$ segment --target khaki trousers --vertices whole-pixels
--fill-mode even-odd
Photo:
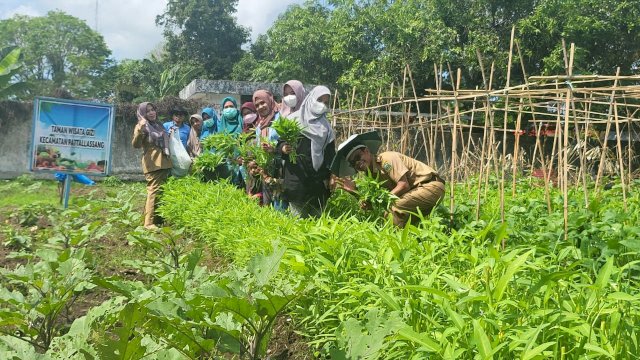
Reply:
[[[418,209],[425,216],[430,214],[432,210],[439,202],[443,198],[445,191],[445,186],[442,182],[436,181],[432,181],[427,183],[421,184],[417,187],[409,191],[396,200],[391,209],[394,224],[400,227],[404,227],[411,216],[411,213],[418,213]],[[417,220],[417,216],[413,216],[412,220]]]
[[[144,174],[147,182],[147,196],[144,215],[144,224],[145,226],[162,224],[163,219],[156,213],[162,193],[161,185],[165,183],[170,173],[171,169],[162,169]]]

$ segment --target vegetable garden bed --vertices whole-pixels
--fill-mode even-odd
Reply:
[[[188,178],[167,183],[162,211],[170,226],[155,234],[140,230],[139,205],[143,199],[142,186],[109,188],[101,196],[78,201],[68,212],[50,216],[52,226],[34,231],[28,248],[11,243],[23,265],[3,268],[0,319],[0,353],[2,358],[230,358],[422,359],[427,358],[602,358],[633,359],[640,351],[637,325],[640,321],[640,196],[633,183],[627,196],[628,211],[622,211],[619,185],[592,195],[586,210],[580,189],[570,191],[568,241],[564,241],[563,200],[560,194],[552,194],[552,213],[548,213],[543,187],[533,185],[513,198],[507,197],[505,223],[500,222],[498,193],[488,189],[480,218],[476,221],[474,181],[458,185],[453,218],[443,206],[417,226],[398,230],[388,222],[370,222],[357,209],[355,200],[338,193],[332,200],[327,217],[305,221],[259,206],[227,183],[211,184]],[[46,311],[70,307],[99,288],[110,298],[68,324]],[[10,221],[3,225],[4,243],[16,238],[9,231],[25,236],[28,229]],[[109,273],[104,271],[110,252],[117,258],[119,270]],[[114,245],[106,252],[97,245],[119,237],[123,254]],[[294,336],[294,344],[281,340]]]

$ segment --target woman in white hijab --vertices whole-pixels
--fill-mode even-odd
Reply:
[[[299,110],[289,115],[288,118],[298,121],[303,129],[296,148],[298,156],[295,164],[291,162],[288,156],[291,150],[291,145],[283,142],[278,144],[278,150],[283,154],[284,164],[284,196],[289,203],[290,209],[293,213],[303,218],[320,215],[329,197],[330,164],[335,154],[335,134],[326,116],[329,109],[330,90],[324,86],[316,86],[304,99]]]

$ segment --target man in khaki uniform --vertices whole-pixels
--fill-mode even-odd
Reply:
[[[172,165],[168,149],[168,137],[162,125],[157,120],[157,115],[155,106],[150,103],[146,102],[140,104],[137,112],[138,122],[134,129],[132,140],[133,148],[143,148],[142,163],[142,167],[145,178],[147,182],[147,198],[145,206],[144,219],[144,226],[148,229],[156,229],[158,225],[162,223],[162,219],[156,212],[161,194],[161,185],[165,183],[171,171]]]
[[[412,213],[418,213],[418,211],[427,216],[443,197],[445,190],[445,184],[434,169],[421,162],[397,152],[383,152],[378,155],[372,154],[368,147],[362,144],[354,143],[351,149],[347,150],[346,158],[350,165],[357,171],[369,171],[383,181],[390,192],[398,197],[391,209],[394,224],[400,227],[404,227],[410,218]],[[355,190],[354,182],[344,182],[343,187],[347,190]],[[418,219],[413,216],[413,220]]]

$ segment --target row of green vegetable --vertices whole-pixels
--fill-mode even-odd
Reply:
[[[634,358],[640,351],[637,326],[640,320],[640,261],[639,192],[627,193],[627,211],[623,211],[619,186],[591,196],[589,208],[580,203],[582,191],[571,192],[569,242],[564,241],[562,198],[555,190],[552,196],[553,211],[549,214],[542,187],[526,180],[517,185],[526,191],[506,200],[506,222],[500,223],[498,195],[491,191],[484,195],[480,220],[475,219],[475,189],[466,183],[456,188],[457,203],[452,214],[442,205],[419,225],[398,230],[389,222],[370,222],[349,194],[336,193],[324,218],[306,221],[257,205],[242,192],[225,183],[213,184],[186,177],[166,184],[162,213],[172,226],[152,235],[139,229],[128,231],[128,242],[148,255],[127,264],[144,272],[142,281],[115,276],[106,279],[96,275],[86,244],[105,232],[129,229],[137,217],[127,191],[85,204],[86,209],[69,210],[80,220],[93,208],[110,209],[109,230],[87,221],[68,222],[61,235],[49,234],[46,247],[23,249],[18,256],[29,258],[28,265],[4,271],[0,297],[6,304],[0,312],[0,353],[9,358],[213,358],[229,352],[243,358],[265,358],[275,322],[289,317],[316,357],[339,359],[506,358]],[[61,327],[57,316],[74,298],[97,288],[108,290],[112,298],[91,310],[68,328]],[[202,265],[205,257],[225,258],[225,270],[213,272]]]

